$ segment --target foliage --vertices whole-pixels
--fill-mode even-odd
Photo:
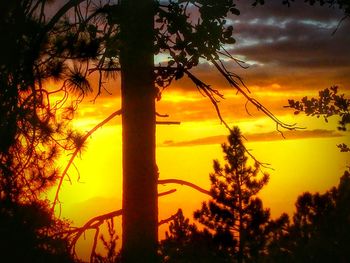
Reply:
[[[241,134],[239,129],[235,126],[228,138],[228,144],[224,143],[222,147],[225,157],[226,164],[222,167],[216,159],[214,162],[214,172],[210,174],[211,186],[210,191],[213,199],[207,202],[203,203],[201,210],[197,210],[193,216],[206,227],[212,231],[220,244],[230,256],[235,258],[240,262],[257,262],[259,258],[263,254],[265,249],[267,224],[270,216],[269,210],[263,208],[262,201],[256,195],[268,181],[269,175],[265,174],[260,178],[258,177],[259,169],[258,163],[255,163],[254,167],[248,166]]]
[[[63,149],[68,151],[83,147],[78,139],[83,136],[69,128],[69,123],[79,103],[90,88],[86,80],[83,68],[74,66],[70,68],[71,63],[65,55],[69,46],[59,49],[56,45],[56,40],[63,37],[67,38],[75,30],[75,26],[68,21],[58,23],[56,16],[47,20],[46,9],[50,7],[46,1],[18,1],[2,2],[0,7],[2,15],[0,26],[0,32],[4,39],[1,43],[0,74],[0,131],[2,138],[0,144],[0,183],[1,199],[8,199],[14,202],[28,200],[36,200],[41,192],[53,185],[58,177],[58,171],[53,164]],[[49,81],[55,82],[66,78],[61,87],[54,89],[48,85]],[[77,95],[70,106],[64,107],[69,97],[69,91],[74,91]],[[79,45],[79,41],[73,45],[69,45],[70,50]],[[80,49],[79,54],[83,54]]]
[[[314,262],[348,262],[348,248],[350,233],[350,211],[349,207],[350,197],[350,170],[345,171],[338,186],[334,187],[322,194],[318,193],[313,194],[306,192],[299,196],[296,203],[296,210],[291,221],[287,213],[274,220],[269,218],[269,211],[262,208],[262,201],[255,196],[267,180],[266,174],[260,181],[251,175],[256,175],[255,170],[246,165],[247,158],[243,155],[238,154],[241,143],[239,130],[235,128],[229,137],[229,145],[223,144],[225,159],[228,163],[223,168],[218,162],[214,160],[214,172],[210,176],[212,184],[211,191],[213,199],[208,202],[203,203],[201,210],[195,212],[194,217],[206,227],[201,232],[195,224],[189,223],[180,210],[166,235],[166,239],[161,242],[160,249],[163,262],[267,262],[271,263]],[[243,197],[240,205],[240,193]],[[203,245],[207,250],[202,251]],[[242,253],[240,259],[240,248]]]
[[[66,240],[61,233],[67,226],[67,222],[53,218],[46,202],[35,202],[23,204],[0,201],[0,247],[2,261],[7,262],[39,262],[37,263],[52,262],[62,263],[75,261],[70,257]]]
[[[299,196],[296,205],[296,211],[293,216],[293,224],[289,225],[285,224],[283,235],[276,236],[270,248],[269,254],[269,262],[347,262],[349,258],[348,245],[350,241],[350,211],[349,207],[350,195],[350,172],[346,170],[340,180],[338,187],[334,187],[323,194],[316,193],[314,194],[307,192]]]
[[[230,258],[218,244],[217,239],[211,233],[204,229],[203,231],[198,230],[195,224],[191,224],[188,218],[184,217],[181,209],[179,209],[174,220],[170,224],[169,229],[166,233],[166,238],[160,242],[160,255],[162,259],[162,262],[180,262],[199,262],[203,263],[208,262],[230,262]]]
[[[271,263],[276,262],[284,262],[288,263],[287,259],[289,259],[290,253],[288,249],[289,240],[290,220],[289,216],[284,212],[279,218],[269,221],[267,228],[267,253],[262,259],[261,262]]]
[[[350,1],[348,0],[307,0],[304,2],[307,2],[312,5],[314,5],[317,1],[321,6],[326,5],[327,5],[330,7],[337,6],[341,9],[344,10],[345,15],[348,16],[350,15]]]
[[[306,96],[301,99],[301,101],[289,100],[289,107],[296,110],[294,113],[298,114],[303,111],[307,116],[315,116],[318,118],[323,115],[325,121],[328,122],[328,118],[335,115],[340,117],[338,129],[341,131],[347,131],[347,125],[350,124],[350,99],[346,98],[344,94],[338,95],[338,86],[333,86],[333,87],[325,89],[319,92],[319,97],[310,99]],[[337,145],[342,152],[346,152],[350,151],[349,147],[345,143]]]
[[[349,110],[350,106],[350,99],[345,98],[344,94],[338,95],[338,86],[334,86],[328,89],[327,88],[319,92],[319,98],[314,98],[308,99],[308,97],[303,97],[301,101],[288,100],[290,108],[296,109],[295,114],[299,114],[300,112],[304,112],[308,116],[315,116],[318,118],[322,115],[327,123],[328,122],[328,118],[334,115],[338,115],[341,119],[339,122],[338,130],[346,131],[346,125],[350,123],[350,114]]]
[[[333,7],[331,8],[337,7],[342,10],[344,11],[344,16],[345,18],[349,16],[350,14],[350,1],[348,0],[304,0],[304,2],[309,4],[310,5],[315,5],[316,3],[320,5],[320,6],[324,6]],[[289,6],[292,4],[290,3],[295,1],[294,0],[283,0],[282,3]],[[265,0],[256,0],[254,4],[252,5],[263,4],[264,4]]]
[[[34,1],[17,0],[13,1],[2,1],[0,5],[0,33],[3,37],[0,46],[0,133],[2,137],[0,144],[0,200],[14,205],[29,205],[38,199],[41,193],[54,184],[58,176],[58,170],[53,167],[61,151],[82,150],[84,140],[82,135],[70,129],[68,123],[72,118],[79,103],[92,89],[87,77],[96,70],[99,75],[99,83],[98,96],[104,87],[103,77],[120,69],[119,56],[123,45],[120,33],[120,21],[125,13],[118,1],[90,1],[76,0],[66,1],[59,10],[49,4],[56,1]],[[234,43],[232,26],[228,24],[225,18],[228,14],[240,15],[233,0],[178,0],[165,3],[161,1],[155,1],[154,11],[155,19],[155,33],[154,54],[167,54],[171,58],[166,62],[154,68],[155,84],[159,87],[154,97],[161,98],[161,91],[173,81],[187,75],[201,92],[210,98],[221,118],[217,105],[218,98],[223,98],[221,94],[195,77],[189,70],[198,65],[201,60],[209,61],[224,75],[230,84],[243,94],[252,103],[272,118],[279,125],[283,125],[268,111],[244,92],[236,83],[240,78],[226,69],[221,60],[222,56],[235,60],[225,49],[225,45]],[[260,226],[267,220],[268,214],[262,207],[261,201],[254,196],[267,180],[266,176],[261,180],[248,180],[244,182],[250,191],[241,191],[239,198],[240,225],[239,244],[256,244],[262,242],[253,239],[252,233],[248,233],[248,217],[253,223],[251,232],[262,232]],[[206,207],[208,213],[229,202],[237,205],[235,193],[225,199],[220,191],[224,184],[218,180],[212,179],[214,195],[218,203],[212,202]],[[240,170],[227,166],[228,173],[242,172],[242,176],[255,177],[258,167]],[[58,89],[48,88],[47,81],[61,81],[62,85]],[[236,242],[233,234],[236,230],[223,229],[223,234],[229,236],[232,242]],[[77,95],[70,106],[64,107],[71,93]],[[220,174],[224,169],[216,162],[215,173]],[[243,145],[236,154],[245,155]],[[231,222],[225,220],[224,224],[235,227]],[[239,157],[245,166],[246,159]],[[252,257],[254,253],[252,249],[248,254]],[[68,13],[73,6],[74,12]],[[50,16],[53,10],[57,12]],[[189,14],[195,14],[195,19]],[[261,3],[265,1],[255,1]]]
[[[42,195],[49,187],[54,185],[59,176],[59,172],[54,163],[62,151],[72,151],[83,147],[81,134],[71,129],[69,124],[79,103],[89,90],[89,86],[86,81],[86,71],[81,67],[72,67],[72,61],[64,54],[69,49],[75,48],[80,41],[59,50],[55,40],[66,37],[77,28],[76,24],[63,19],[69,9],[76,5],[78,1],[71,1],[67,3],[52,16],[47,13],[51,7],[52,1],[31,1],[17,0],[15,1],[1,1],[0,6],[0,33],[3,38],[0,44],[0,160],[0,196],[1,210],[0,217],[2,258],[9,262],[72,262],[68,252],[66,239],[59,233],[68,227],[68,223],[54,218],[46,202],[40,201]],[[72,98],[72,104],[66,107],[67,100]],[[77,96],[70,96],[69,92],[74,92]],[[78,55],[82,58],[82,49]],[[60,87],[54,89],[51,85]]]

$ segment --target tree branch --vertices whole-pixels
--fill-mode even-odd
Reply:
[[[268,109],[255,99],[249,96],[236,82],[232,77],[230,73],[224,68],[219,65],[214,58],[211,58],[211,62],[228,82],[232,87],[233,87],[240,93],[252,104],[259,110],[263,111],[262,112],[276,123],[276,130],[282,134],[283,137],[283,133],[279,130],[279,127],[289,130],[302,129],[302,128],[296,126],[296,124],[288,124],[281,121],[271,112]]]
[[[46,32],[50,31],[61,18],[63,16],[72,8],[78,5],[84,1],[86,0],[70,0],[59,10],[57,12],[46,25],[45,28],[44,32]]]
[[[72,254],[75,254],[75,246],[78,240],[84,232],[90,229],[99,229],[99,226],[105,221],[113,218],[122,215],[122,209],[114,211],[98,216],[97,216],[91,219],[87,222],[81,227],[75,228],[70,230],[65,233],[68,235],[74,235],[74,236],[71,242],[70,249]]]
[[[204,194],[211,196],[211,195],[210,191],[204,189],[194,184],[187,181],[182,180],[178,179],[165,179],[161,180],[158,180],[158,184],[163,184],[161,185],[168,184],[176,184],[185,185],[194,189]]]
[[[63,181],[64,178],[78,153],[80,152],[81,148],[77,147],[73,153],[67,165],[62,173],[55,195],[53,202],[53,203],[51,210],[53,214],[56,205],[58,201],[58,197]],[[82,139],[81,144],[83,144],[97,129],[101,127],[112,119],[116,116],[122,114],[122,110],[118,110],[113,113],[108,117],[104,120],[98,124],[88,132],[85,135]]]
[[[77,227],[60,234],[65,234],[68,236],[72,236],[72,240],[70,244],[69,248],[72,254],[75,254],[75,246],[78,240],[83,234],[86,231],[91,229],[95,229],[96,231],[94,237],[93,247],[91,255],[92,258],[95,253],[95,251],[97,243],[97,238],[99,231],[99,227],[106,221],[122,215],[122,209],[121,209],[114,211],[104,214],[92,218],[88,221],[81,227]],[[164,192],[158,194],[158,197],[164,196],[172,193],[176,192],[176,189],[171,189],[171,190]],[[160,225],[168,222],[172,220],[172,219],[168,218],[170,219],[163,220],[158,223],[158,225]]]
[[[178,121],[156,121],[156,124],[161,125],[179,125],[182,123]]]
[[[175,214],[174,214],[168,218],[164,219],[160,221],[159,220],[158,226],[169,223],[171,221],[175,220],[178,216],[180,212],[180,210],[177,210],[179,211]]]
[[[199,79],[190,72],[191,71],[185,70],[184,71],[187,75],[193,82],[195,84],[199,91],[204,93],[204,95],[208,97],[212,103],[216,111],[217,115],[220,120],[225,126],[226,128],[230,130],[230,128],[228,124],[226,123],[221,114],[218,104],[219,100],[215,97],[223,98],[223,95],[219,93],[220,92],[212,88],[207,84],[206,84]]]
[[[171,194],[177,191],[176,189],[172,189],[170,190],[165,192],[159,193],[158,192],[158,197],[159,197]]]

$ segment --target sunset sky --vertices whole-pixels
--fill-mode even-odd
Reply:
[[[258,100],[285,123],[295,123],[306,129],[293,132],[284,130],[285,139],[277,132],[275,124],[250,104],[245,108],[246,100],[227,85],[224,78],[209,63],[203,62],[192,72],[226,96],[219,104],[222,116],[230,126],[238,125],[247,139],[246,146],[259,161],[270,164],[271,169],[264,168],[270,175],[270,181],[260,194],[266,208],[270,208],[272,217],[277,217],[283,212],[292,213],[297,196],[306,191],[324,191],[337,184],[341,175],[350,161],[350,153],[340,153],[336,145],[342,142],[350,142],[348,133],[337,131],[337,118],[331,118],[327,124],[322,118],[307,117],[302,114],[295,116],[293,110],[282,107],[288,104],[288,99],[299,99],[304,96],[317,97],[318,91],[338,84],[341,93],[350,94],[350,19],[345,20],[334,35],[332,34],[342,16],[342,11],[325,7],[310,7],[304,4],[293,4],[291,8],[284,6],[278,1],[271,1],[262,7],[254,8],[241,2],[238,6],[242,15],[228,18],[228,22],[233,24],[236,44],[227,48],[233,56],[246,62],[248,69],[243,69],[233,62],[226,61],[226,65],[234,72],[241,76],[251,92],[251,96]],[[157,125],[157,162],[160,173],[160,179],[175,178],[189,181],[209,190],[209,174],[212,170],[212,159],[222,160],[221,143],[225,142],[228,131],[220,122],[208,98],[202,96],[189,80],[184,79],[175,83],[163,92],[162,100],[157,103],[157,111],[162,114],[170,114],[169,121],[181,121],[180,125]],[[72,166],[68,173],[72,183],[65,181],[59,197],[62,203],[61,216],[69,219],[79,226],[94,216],[121,208],[122,185],[121,170],[121,117],[117,117],[94,133],[89,140],[87,147],[75,162],[76,169]],[[105,84],[111,95],[105,92],[93,104],[90,97],[81,104],[73,125],[83,132],[88,131],[112,113],[120,108],[120,78]],[[159,187],[159,193],[171,189],[177,189],[176,193],[159,199],[159,218],[164,219],[175,213],[180,206],[190,219],[194,210],[198,209],[208,197],[185,186],[169,185]],[[89,243],[84,243],[81,255],[85,255]],[[158,63],[167,59],[166,55],[155,58]],[[62,170],[66,164],[66,159],[62,158],[60,165]],[[159,230],[163,234],[166,225]]]

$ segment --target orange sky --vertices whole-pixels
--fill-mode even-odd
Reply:
[[[272,121],[258,113],[250,116],[241,107],[240,95],[234,95],[222,103],[222,108],[231,125],[238,125],[248,140],[245,144],[259,161],[269,163],[274,170],[263,169],[271,175],[269,184],[260,193],[266,207],[270,208],[273,217],[277,217],[283,212],[292,213],[295,200],[303,191],[324,191],[338,183],[339,178],[350,160],[349,154],[339,152],[336,144],[349,141],[349,134],[336,131],[336,118],[331,118],[328,124],[321,119],[293,115],[289,109],[280,110],[278,117],[289,123],[297,122],[300,126],[309,128],[296,132],[285,131],[286,140],[277,132]],[[216,117],[211,103],[194,92],[169,91],[163,98],[164,109],[159,112],[171,114],[169,120],[182,121],[181,125],[157,126],[157,161],[160,172],[160,179],[177,178],[192,182],[209,190],[209,174],[212,170],[212,159],[223,160],[220,144],[225,141],[227,130]],[[80,226],[92,217],[121,208],[122,185],[121,170],[121,132],[120,117],[117,116],[114,120],[94,133],[89,140],[87,149],[74,161],[78,171],[73,167],[68,171],[72,184],[66,179],[60,194],[62,204],[61,216],[73,220],[74,224]],[[201,202],[207,200],[207,196],[185,186],[169,185],[159,187],[159,192],[177,188],[177,192],[159,199],[159,218],[164,219],[175,213],[180,207],[190,219],[194,210],[200,208]],[[98,99],[95,104],[84,102],[77,115],[74,125],[82,131],[87,131],[119,107],[120,99],[116,97]],[[86,241],[82,241],[80,252],[83,257],[88,255],[91,244],[88,235]],[[285,97],[290,95],[283,96],[279,99],[280,107],[286,103]],[[230,109],[239,116],[236,121],[232,121],[236,117],[230,117]],[[176,110],[187,108],[183,116]],[[159,229],[162,237],[167,225]],[[60,166],[64,168],[66,161],[62,161]],[[272,103],[277,108],[277,101]],[[274,100],[278,101],[277,94]]]
[[[273,217],[277,217],[283,212],[292,213],[297,196],[306,191],[324,191],[337,184],[340,176],[350,162],[350,154],[339,152],[336,144],[349,141],[349,133],[341,133],[336,130],[337,118],[331,118],[328,124],[322,119],[313,118],[302,115],[294,116],[292,110],[282,107],[288,104],[288,99],[299,99],[305,95],[317,97],[317,91],[335,85],[340,85],[340,92],[350,94],[350,76],[349,47],[350,41],[348,20],[334,37],[330,34],[339,15],[338,11],[308,9],[303,7],[303,11],[294,17],[287,12],[276,8],[269,7],[270,16],[262,11],[249,10],[240,20],[234,21],[237,44],[230,52],[249,62],[250,67],[244,70],[230,63],[226,65],[242,77],[249,88],[253,97],[257,99],[285,123],[298,123],[298,126],[308,128],[297,132],[285,132],[285,139],[275,131],[275,124],[250,104],[245,110],[245,101],[242,96],[229,89],[220,75],[209,64],[203,63],[193,72],[226,96],[219,104],[223,116],[230,126],[238,125],[248,140],[246,146],[259,161],[271,164],[272,169],[264,169],[271,175],[269,184],[259,193],[266,207],[270,208]],[[181,121],[181,125],[157,126],[157,160],[161,179],[170,178],[177,178],[193,182],[204,188],[209,189],[209,174],[212,170],[212,159],[222,160],[220,143],[224,142],[227,131],[217,118],[215,111],[209,100],[198,93],[195,87],[187,80],[181,80],[168,89],[164,91],[162,100],[157,104],[157,112],[171,115],[167,120],[174,121]],[[89,140],[87,149],[74,161],[77,168],[71,167],[69,173],[72,184],[66,179],[60,193],[61,207],[61,216],[72,220],[74,224],[79,226],[94,216],[121,208],[121,133],[120,116],[116,118],[94,133]],[[89,130],[113,112],[120,108],[119,80],[107,82],[106,87],[113,95],[104,93],[93,103],[87,98],[81,105],[73,124],[77,128],[84,132]],[[178,189],[174,194],[159,198],[159,216],[161,220],[173,214],[181,207],[190,219],[194,210],[200,208],[201,202],[208,198],[204,195],[184,186],[159,186],[159,193],[171,189]],[[79,255],[87,257],[91,243],[88,233],[86,241],[81,241]],[[67,163],[63,157],[60,165],[62,170]],[[167,58],[159,57],[156,61],[161,61]],[[160,229],[163,234],[166,226]]]

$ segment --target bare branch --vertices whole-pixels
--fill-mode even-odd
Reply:
[[[98,237],[100,231],[99,227],[96,227],[96,231],[94,237],[92,250],[90,256],[90,262],[93,262],[93,258],[95,257],[96,253],[96,249],[97,245]]]
[[[110,220],[111,220],[116,217],[121,216],[122,216],[122,209],[121,209],[114,211],[101,215],[92,218],[88,221],[81,227],[76,227],[62,233],[60,234],[65,234],[68,236],[72,236],[72,241],[70,242],[70,246],[69,248],[72,254],[75,254],[75,246],[80,237],[88,230],[93,229],[97,230],[95,231],[93,246],[91,256],[92,258],[95,254],[95,250],[97,245],[97,239],[99,232],[99,228],[105,221]],[[176,192],[176,189],[171,189],[171,190],[161,193],[158,194],[158,197],[164,196],[172,193]],[[168,220],[163,220],[158,223],[160,225],[166,223],[172,219],[166,219]]]
[[[157,112],[156,111],[156,116],[164,118],[166,118],[170,116],[167,114],[161,114]]]
[[[271,112],[268,109],[255,99],[249,96],[237,83],[232,77],[230,73],[226,69],[219,65],[215,59],[211,57],[211,61],[213,64],[222,75],[228,82],[232,87],[233,87],[240,93],[252,104],[259,110],[261,111],[267,116],[275,122],[277,126],[277,130],[279,131],[279,127],[289,130],[302,129],[302,128],[296,126],[296,124],[288,124],[281,121]]]
[[[53,204],[51,210],[53,214],[54,212],[55,206],[58,200],[59,191],[60,191],[64,178],[68,171],[74,160],[78,154],[80,152],[81,148],[76,148],[63,172],[62,173],[55,195],[53,202]],[[122,110],[118,110],[113,113],[108,117],[104,120],[98,124],[88,132],[85,135],[82,139],[81,143],[83,144],[97,129],[101,127],[105,124],[107,123],[116,116],[122,114]]]
[[[165,179],[161,180],[158,180],[158,184],[163,184],[161,185],[168,184],[176,184],[185,185],[194,189],[204,194],[211,196],[211,195],[210,191],[204,189],[194,184],[187,181],[182,180],[178,179]]]
[[[179,125],[182,123],[178,121],[156,121],[156,124],[161,125]]]
[[[122,209],[115,211],[98,216],[91,219],[81,227],[77,228],[74,228],[66,232],[66,234],[71,235],[73,235],[73,238],[71,242],[70,249],[73,255],[74,253],[75,255],[75,246],[78,240],[81,236],[86,231],[90,229],[99,229],[100,225],[104,223],[104,221],[111,219],[115,217],[123,215],[122,214]]]
[[[229,125],[225,122],[221,114],[218,104],[219,100],[216,98],[218,97],[222,99],[223,99],[223,95],[219,93],[220,92],[212,88],[208,85],[203,82],[189,71],[188,70],[184,70],[184,71],[187,75],[193,82],[195,84],[199,91],[204,93],[204,95],[208,97],[212,103],[216,111],[217,115],[220,120],[226,127],[226,128],[230,130],[230,129]]]
[[[158,197],[159,197],[171,194],[177,191],[176,189],[172,189],[170,190],[165,192],[159,193],[158,192]]]
[[[168,218],[166,219],[162,219],[164,220],[159,221],[158,226],[169,223],[170,222],[176,219],[176,217],[178,217],[180,210],[177,210],[179,211],[175,214],[174,214]]]
[[[331,35],[333,35],[331,36],[335,35],[341,25],[345,20],[345,19],[349,19],[350,17],[350,15],[346,15],[342,17],[339,21],[337,25],[333,31]]]
[[[61,18],[62,17],[72,8],[75,7],[84,1],[86,0],[70,0],[55,14],[47,24],[45,27],[44,33],[45,32],[47,32],[51,30]]]

